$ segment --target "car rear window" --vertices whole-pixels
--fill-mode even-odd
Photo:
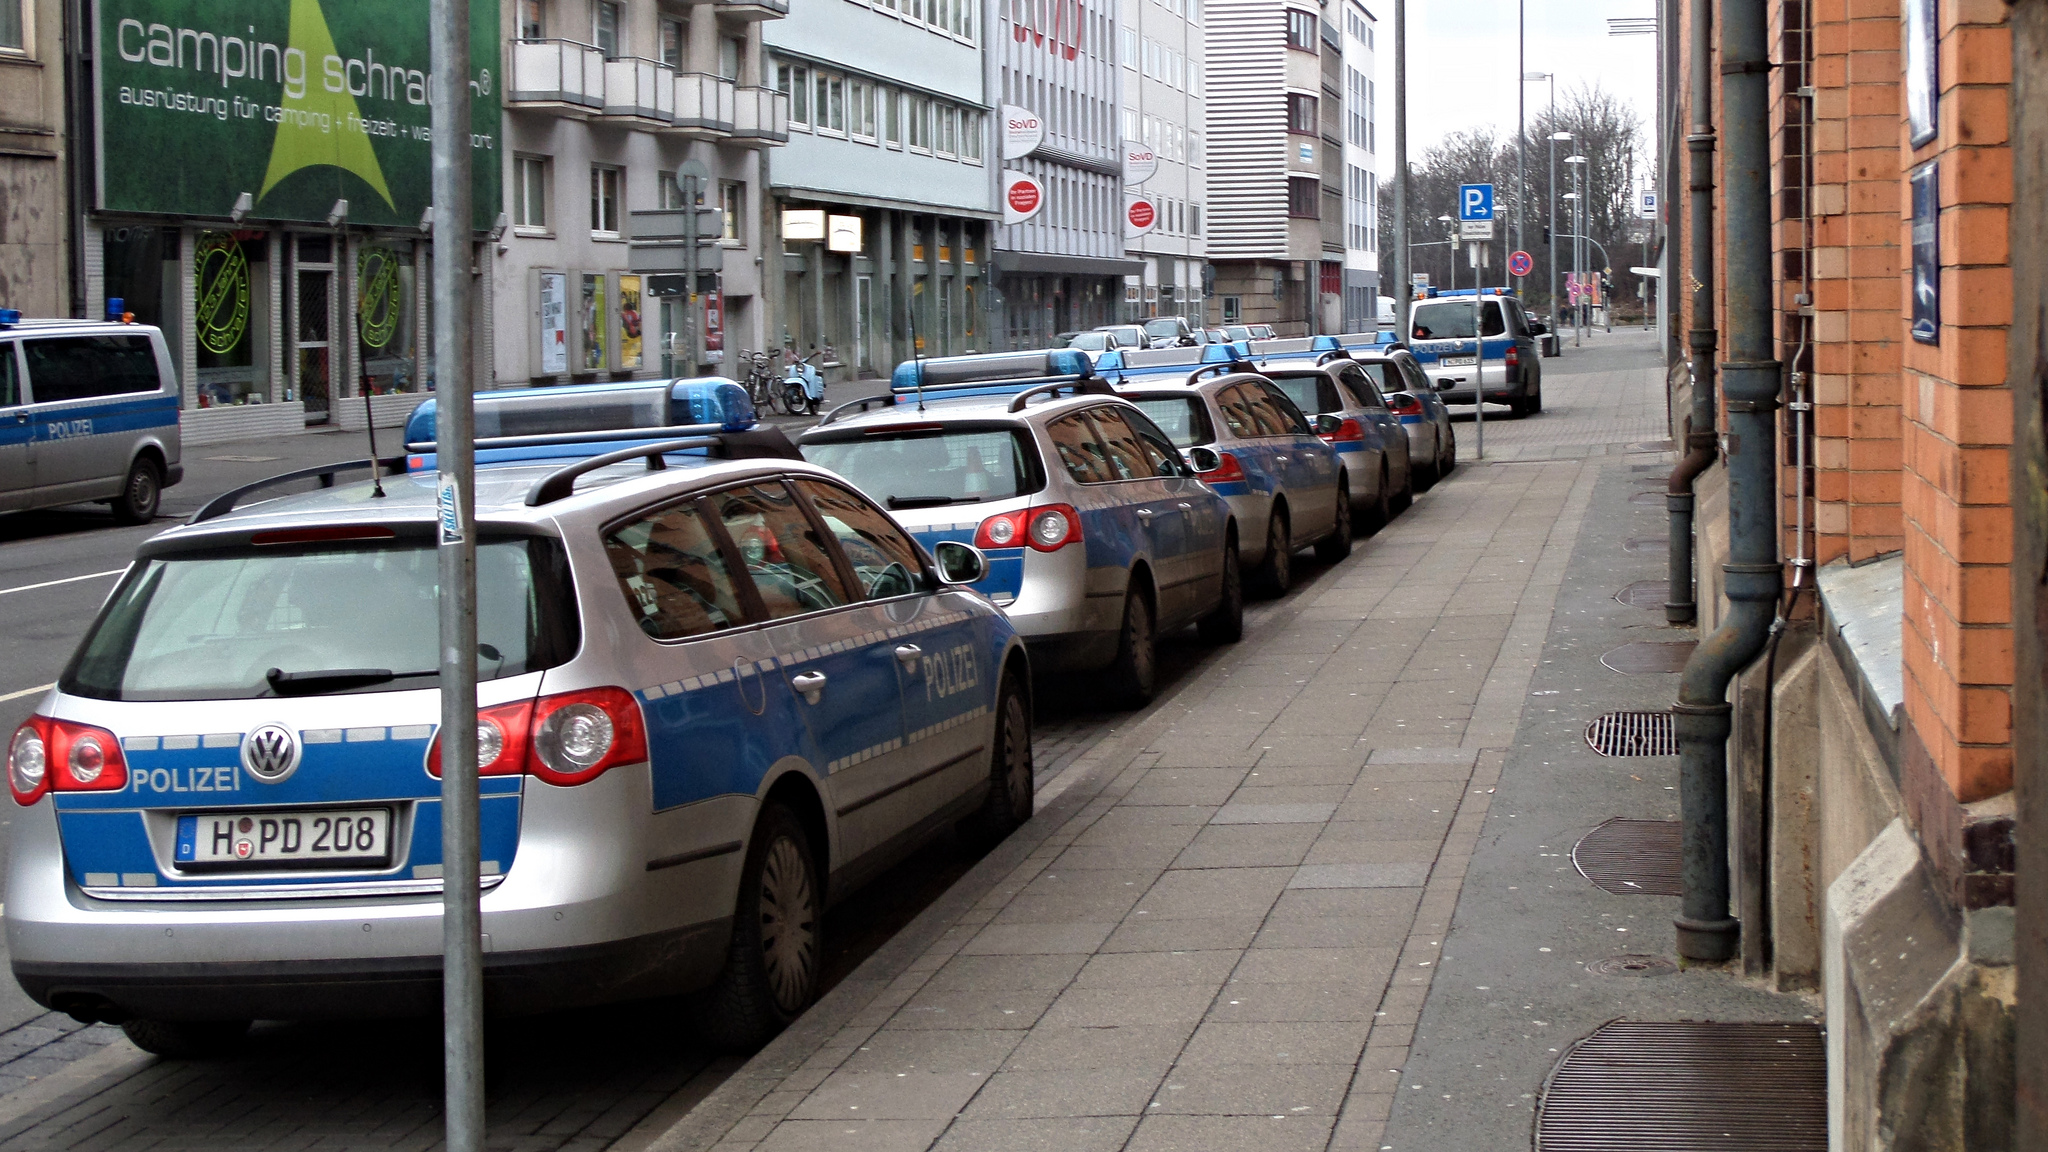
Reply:
[[[1418,304],[1413,308],[1411,326],[1416,339],[1470,339],[1473,335],[1473,307],[1471,299],[1432,301]],[[1489,338],[1503,333],[1501,311],[1498,301],[1488,300],[1483,305],[1482,314],[1483,334]]]
[[[1271,375],[1273,381],[1304,413],[1317,414],[1334,410],[1338,406],[1335,401],[1334,389],[1328,387],[1321,373],[1295,375]]]
[[[59,683],[64,692],[98,699],[148,701],[257,698],[348,691],[392,691],[434,687],[438,682],[438,558],[430,537],[309,546],[263,546],[148,558],[131,570],[106,604]],[[486,537],[477,548],[479,678],[487,681],[552,667],[574,655],[580,636],[573,589],[558,540]],[[320,676],[335,672],[360,673],[353,678]]]
[[[838,473],[872,498],[894,510],[1006,499],[1034,491],[1041,485],[1031,464],[1037,453],[1016,428],[991,429],[920,430],[870,435],[854,440],[807,442],[800,447],[807,460]]]
[[[1201,399],[1193,396],[1140,397],[1127,397],[1165,433],[1176,447],[1185,448],[1210,443],[1216,438]]]
[[[1176,318],[1156,318],[1145,323],[1144,330],[1149,336],[1162,337],[1179,336],[1181,329],[1181,321]]]

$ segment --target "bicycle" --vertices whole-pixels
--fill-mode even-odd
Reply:
[[[742,350],[739,355],[747,364],[745,387],[750,399],[758,413],[773,413],[777,399],[777,381],[770,369],[770,360],[768,352]]]

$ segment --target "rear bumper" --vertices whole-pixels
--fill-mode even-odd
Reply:
[[[442,958],[431,956],[321,960],[182,963],[14,962],[12,971],[25,992],[41,1005],[82,1019],[117,1023],[130,1018],[203,1020],[347,1018],[429,1016],[440,1011]],[[502,1015],[524,1014],[696,990],[712,982],[726,950],[732,923],[726,919],[627,940],[564,948],[483,955],[486,1011]]]

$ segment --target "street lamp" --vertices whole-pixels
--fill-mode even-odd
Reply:
[[[1553,343],[1562,338],[1558,336],[1560,316],[1557,303],[1556,235],[1557,177],[1556,169],[1557,159],[1555,154],[1558,141],[1570,141],[1574,139],[1571,132],[1555,131],[1550,136],[1550,175],[1548,223],[1551,231],[1550,242],[1546,245],[1549,265],[1550,318]],[[1554,98],[1553,94],[1552,121],[1554,126]]]
[[[1525,156],[1526,136],[1526,125],[1518,91],[1518,175],[1515,232],[1515,248],[1520,249],[1525,247],[1524,217],[1527,188]],[[1555,74],[1546,72],[1525,71],[1521,74],[1523,83],[1549,81],[1550,89],[1549,102],[1553,127],[1555,122],[1554,110]],[[1517,291],[1524,289],[1525,277],[1517,277]]]
[[[1584,155],[1567,156],[1564,162],[1572,168],[1574,192],[1570,198],[1577,202],[1573,206],[1573,270],[1575,278],[1583,291],[1584,277],[1584,252],[1583,248],[1584,224],[1586,217],[1583,179],[1588,159]],[[1585,318],[1584,307],[1581,303],[1574,308],[1575,326],[1575,347],[1581,343]]]
[[[1449,215],[1441,215],[1436,219],[1446,226],[1451,255],[1449,263],[1450,273],[1449,289],[1456,290],[1457,228],[1457,221]]]

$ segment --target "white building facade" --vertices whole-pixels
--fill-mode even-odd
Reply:
[[[1203,92],[1204,42],[1202,0],[1120,0],[1117,57],[1122,73],[1122,134],[1125,146],[1126,254],[1145,263],[1142,272],[1124,279],[1124,318],[1134,320],[1164,315],[1183,315],[1199,326],[1203,312],[1206,245],[1203,237],[1207,179],[1203,144],[1206,114]],[[1142,200],[1146,205],[1133,222],[1131,205]]]
[[[1373,331],[1377,325],[1377,297],[1381,293],[1378,265],[1377,91],[1375,81],[1376,17],[1358,0],[1342,0],[1340,13],[1344,86],[1343,124],[1344,206],[1344,256],[1342,272],[1342,328],[1346,332]]]

